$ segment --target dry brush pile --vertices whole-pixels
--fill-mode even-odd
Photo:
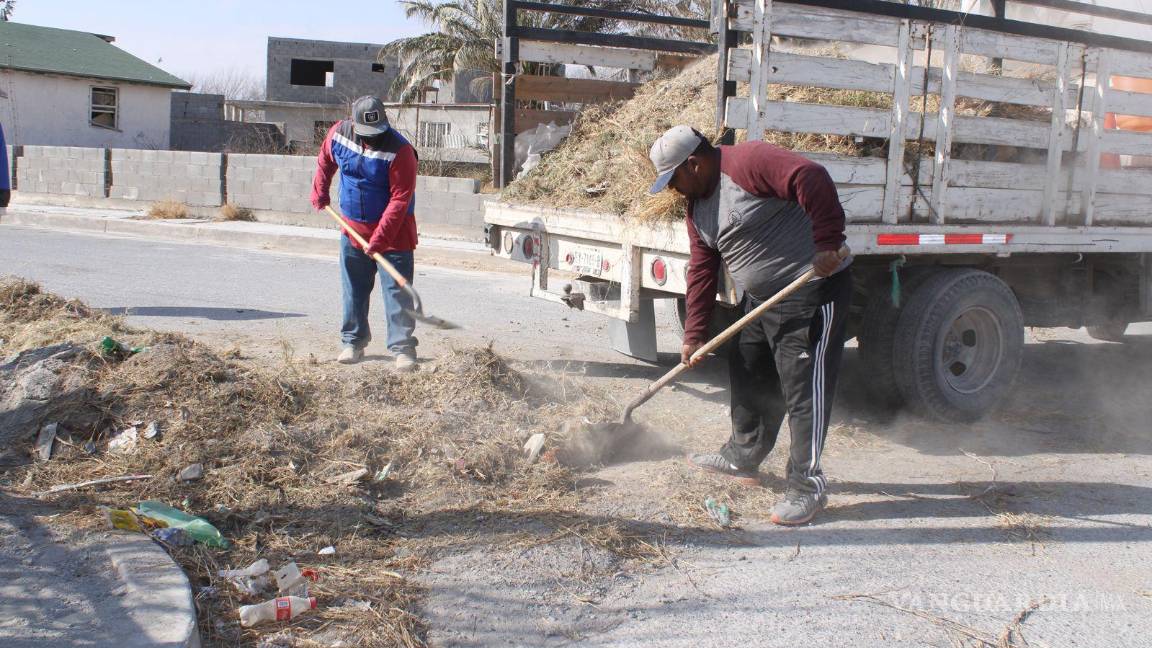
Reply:
[[[263,557],[275,567],[292,559],[320,573],[313,592],[321,601],[319,612],[299,618],[282,638],[289,645],[305,645],[323,635],[325,641],[345,640],[348,645],[421,645],[423,629],[417,606],[421,591],[411,575],[438,553],[473,543],[524,542],[525,529],[545,538],[577,523],[573,470],[547,459],[530,465],[521,455],[521,446],[533,432],[549,433],[551,447],[558,447],[563,421],[584,417],[603,419],[611,414],[606,399],[581,385],[548,375],[519,373],[489,348],[456,349],[408,377],[365,365],[352,371],[297,363],[265,368],[181,336],[134,329],[117,318],[43,292],[32,282],[0,281],[0,337],[5,355],[67,340],[80,349],[67,361],[68,406],[51,413],[61,428],[52,459],[8,469],[0,478],[16,495],[46,497],[79,526],[103,525],[99,506],[126,507],[151,498],[209,519],[232,543],[231,549],[171,548],[198,590],[202,633],[208,645],[253,645],[270,634],[264,627],[241,629],[235,607],[260,600],[244,596],[214,575],[219,568],[242,568]],[[592,530],[605,545],[626,557],[648,551],[643,539],[610,524]],[[109,436],[135,425],[140,430],[154,421],[161,432],[156,439],[140,438],[133,449],[119,454],[106,448]],[[150,479],[43,496],[54,485],[131,474],[151,474]],[[98,345],[105,334],[141,351],[124,358],[107,358]],[[175,478],[187,466],[198,463],[205,467],[202,479],[186,482]],[[336,555],[319,557],[316,550],[332,545]]]
[[[544,155],[539,166],[510,185],[501,196],[512,202],[587,209],[646,222],[679,220],[685,207],[675,192],[667,191],[653,197],[646,194],[655,174],[647,155],[652,144],[669,127],[686,124],[715,139],[719,134],[715,124],[717,56],[713,55],[696,61],[677,74],[659,77],[638,88],[633,98],[623,102],[587,107],[577,118],[571,135],[554,150]],[[887,157],[887,139],[815,133],[792,133],[769,130],[763,140],[791,150],[859,157]],[[768,93],[769,100],[892,110],[892,96],[887,93],[772,84]],[[960,98],[956,106],[957,115],[999,117],[1048,122],[1051,112],[1043,108]],[[953,157],[1035,162],[1035,152],[1015,148],[978,145],[954,145]],[[932,118],[939,105],[939,95],[929,94],[913,98],[912,110]],[[919,154],[931,158],[935,142],[909,142],[906,163],[910,168]],[[793,51],[809,55],[845,58],[835,47],[799,46]],[[747,95],[746,84],[736,94]],[[1029,78],[1040,78],[1044,75],[1033,72]],[[744,131],[737,131],[737,139],[744,138]],[[974,63],[965,66],[975,71]]]

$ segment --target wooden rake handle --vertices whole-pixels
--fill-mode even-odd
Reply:
[[[369,246],[368,242],[348,224],[346,220],[329,205],[324,208],[349,236],[360,245],[366,253]],[[398,272],[394,266],[378,253],[372,253],[371,256],[397,283],[402,289],[411,292],[406,279],[402,274]]]
[[[697,364],[703,357],[717,349],[736,335],[749,324],[802,287],[815,276],[815,269],[809,269],[766,301],[747,313],[733,324],[695,351],[687,363],[682,362],[649,386],[625,408],[624,421],[630,420],[631,412],[648,400],[656,393],[683,373]],[[840,259],[846,259],[852,252],[846,244],[837,253]]]

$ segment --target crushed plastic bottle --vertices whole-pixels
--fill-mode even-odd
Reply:
[[[109,358],[122,360],[132,355],[146,350],[146,347],[131,347],[109,336],[105,336],[101,341],[101,350],[104,356]]]
[[[730,511],[727,505],[718,503],[712,498],[707,498],[704,503],[705,509],[711,518],[720,526],[725,528],[731,525],[731,518]]]
[[[315,597],[306,598],[291,596],[277,598],[254,605],[241,606],[238,611],[242,627],[250,627],[264,622],[289,620],[317,607],[317,602]]]
[[[190,515],[157,501],[144,501],[137,506],[136,513],[141,516],[163,523],[169,527],[182,529],[193,539],[208,546],[228,549],[229,543],[215,527],[205,519]]]

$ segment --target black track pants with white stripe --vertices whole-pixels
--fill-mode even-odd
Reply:
[[[803,491],[822,493],[827,485],[820,464],[843,346],[845,327],[852,294],[851,269],[847,268],[831,277],[808,284],[745,328],[731,347],[730,362],[732,436],[721,452],[729,461],[741,468],[756,469],[773,448],[784,416],[788,415],[791,443],[787,477],[790,486]],[[746,296],[745,313],[761,303]]]

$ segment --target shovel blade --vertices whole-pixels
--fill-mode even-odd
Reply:
[[[456,324],[435,316],[428,315],[411,309],[405,309],[405,312],[415,319],[435,328],[443,330],[451,330],[458,329],[461,327]]]

